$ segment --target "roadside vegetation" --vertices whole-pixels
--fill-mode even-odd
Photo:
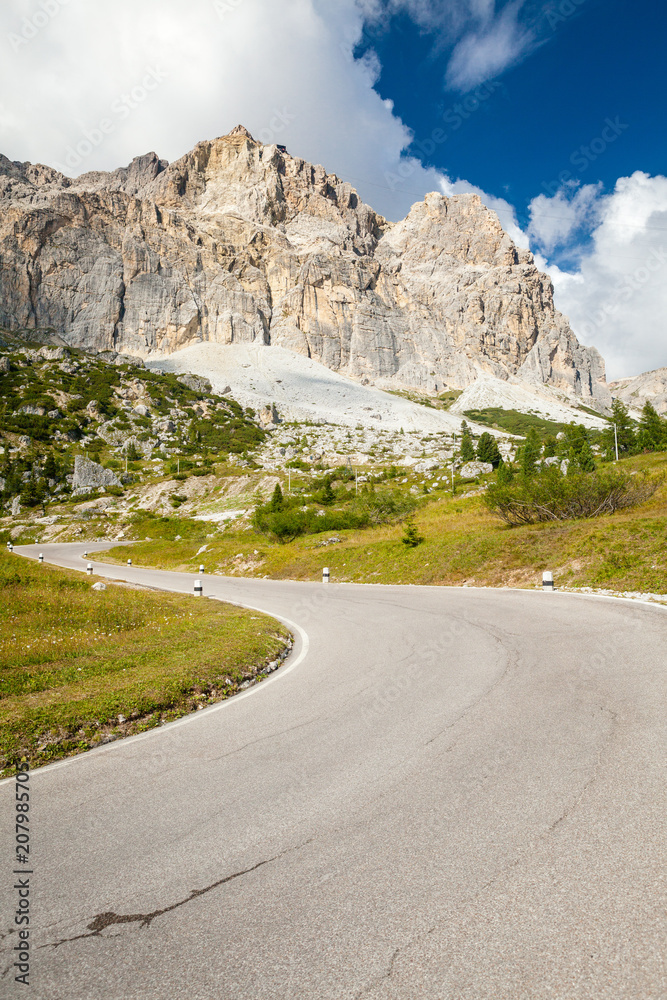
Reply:
[[[0,551],[0,775],[11,773],[13,762],[25,754],[33,768],[133,733],[141,732],[230,696],[284,653],[288,639],[287,631],[272,618],[215,601],[110,585],[103,591],[92,591],[90,577],[40,564]]]
[[[173,542],[156,538],[158,519],[145,518],[137,527],[137,533],[150,535],[153,540],[110,551],[103,559],[123,563],[130,554],[134,564],[196,573],[200,563],[205,563],[207,573],[319,581],[325,564],[330,568],[332,581],[444,585],[540,587],[542,570],[553,569],[558,586],[603,588],[667,594],[667,565],[663,556],[667,545],[667,487],[662,482],[651,497],[637,506],[592,518],[526,523],[511,527],[487,509],[484,487],[496,481],[495,473],[471,483],[456,482],[456,494],[452,496],[448,477],[429,485],[429,492],[418,495],[415,513],[402,523],[386,523],[371,527],[303,535],[282,543],[261,534],[255,529],[230,527],[212,539],[206,537],[206,526],[194,521],[193,536]],[[667,453],[655,453],[623,458],[616,468],[635,481],[645,473],[662,479],[667,470]],[[180,522],[172,518],[167,526],[173,536]],[[403,541],[411,524],[416,528],[408,543]],[[398,484],[396,488],[407,490],[410,484]]]

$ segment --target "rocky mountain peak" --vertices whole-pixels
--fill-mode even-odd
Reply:
[[[47,167],[18,164],[0,157],[0,323],[8,327],[53,327],[70,344],[96,350],[113,350],[139,356],[174,351],[194,342],[255,342],[286,347],[353,377],[434,392],[467,386],[483,372],[501,379],[514,375],[555,385],[601,405],[608,403],[603,361],[596,351],[582,347],[554,305],[550,279],[537,271],[531,254],[516,247],[494,214],[473,193],[447,197],[435,191],[414,205],[404,221],[389,223],[361,200],[354,188],[323,168],[258,141],[241,125],[227,135],[203,141],[171,164],[151,152],[112,172],[91,172],[72,181]]]

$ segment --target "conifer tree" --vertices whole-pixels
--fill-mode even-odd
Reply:
[[[277,512],[284,509],[284,497],[279,483],[277,483],[274,490],[272,497],[269,503],[269,510],[272,512]]]
[[[580,469],[585,472],[592,472],[596,470],[596,465],[590,443],[587,437],[577,457],[578,464]]]
[[[643,407],[637,437],[638,446],[643,450],[659,450],[667,445],[667,423],[659,415],[651,402],[647,400]]]
[[[501,457],[496,440],[489,432],[483,432],[479,439],[477,447],[477,457],[479,461],[491,463],[495,469],[501,461]]]
[[[461,437],[460,456],[465,463],[475,459],[475,449],[470,431],[466,421],[462,421],[461,427],[462,439]]]

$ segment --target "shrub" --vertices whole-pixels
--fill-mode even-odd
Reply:
[[[575,472],[563,477],[558,467],[550,467],[531,477],[520,475],[510,482],[490,484],[484,498],[487,507],[510,525],[515,525],[545,521],[595,517],[639,504],[650,498],[663,482],[662,477],[652,477],[647,474],[635,475],[616,469],[604,472],[587,473]]]

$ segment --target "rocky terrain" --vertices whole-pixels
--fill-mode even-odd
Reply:
[[[566,319],[554,309],[551,280],[536,269],[531,253],[517,248],[478,196],[429,194],[400,223],[389,223],[360,201],[352,186],[299,158],[255,141],[242,126],[226,136],[202,143],[171,165],[152,152],[111,173],[86,173],[74,181],[45,166],[17,163],[0,156],[0,323],[10,328],[51,328],[69,345],[90,351],[114,351],[144,358],[203,342],[282,346],[354,379],[387,387],[413,387],[432,394],[463,389],[484,373],[501,380],[515,375],[528,384],[547,384],[602,410],[611,403],[600,354],[579,344]]]
[[[365,422],[353,424],[289,420],[273,404],[247,408],[202,376],[147,369],[140,360],[110,352],[94,355],[61,346],[28,346],[0,330],[0,416],[0,529],[13,541],[29,533],[43,541],[80,537],[133,538],[133,521],[144,512],[165,518],[193,518],[210,523],[214,532],[230,521],[246,520],[259,499],[268,497],[278,482],[298,478],[307,485],[328,469],[345,469],[347,478],[362,484],[391,466],[405,489],[419,494],[430,481],[450,483],[450,465],[460,443],[461,418],[353,383],[353,388],[375,399]],[[374,407],[395,405],[406,423],[405,429],[380,418]],[[501,453],[508,455],[516,446],[508,436],[499,436]],[[425,413],[424,427],[413,415]],[[471,480],[481,470],[469,469]]]
[[[661,368],[632,378],[622,379],[609,384],[610,391],[627,405],[630,410],[638,414],[647,400],[651,402],[659,414],[667,414],[667,368]]]

